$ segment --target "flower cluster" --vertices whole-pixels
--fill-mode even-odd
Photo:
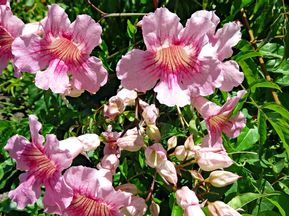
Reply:
[[[216,89],[228,92],[243,82],[243,74],[234,60],[226,60],[233,54],[232,47],[236,45],[241,37],[239,22],[231,22],[218,29],[219,19],[214,12],[206,11],[195,12],[183,27],[177,15],[164,8],[160,8],[144,16],[140,23],[146,50],[133,49],[121,58],[117,64],[116,73],[121,82],[121,89],[104,105],[103,114],[107,122],[111,123],[124,113],[127,107],[135,108],[135,120],[132,126],[120,132],[111,125],[102,134],[86,134],[59,141],[54,134],[48,134],[44,145],[44,137],[40,135],[41,125],[36,116],[31,115],[29,119],[31,142],[19,134],[10,138],[5,148],[16,162],[17,169],[25,172],[19,176],[20,185],[9,193],[9,197],[17,203],[17,207],[21,209],[36,202],[41,194],[41,185],[45,188],[43,203],[46,212],[63,215],[144,215],[148,209],[147,204],[150,204],[150,212],[154,215],[159,215],[160,209],[152,195],[156,179],[160,176],[164,183],[176,193],[176,201],[183,210],[185,215],[204,216],[202,207],[207,206],[211,215],[240,215],[237,211],[221,201],[210,202],[197,194],[205,187],[207,192],[211,187],[224,187],[236,181],[241,177],[224,169],[232,165],[233,161],[225,150],[222,138],[223,134],[230,138],[236,138],[246,125],[246,119],[243,113],[235,109],[239,101],[245,94],[244,90],[237,92],[236,96],[229,97],[222,107],[204,97],[214,93]],[[63,9],[56,4],[49,6],[47,16],[38,23],[26,24],[13,15],[8,1],[0,1],[0,72],[4,69],[10,60],[14,66],[16,76],[21,76],[20,72],[35,73],[35,85],[40,88],[64,95],[76,97],[86,90],[91,93],[96,93],[107,81],[107,72],[100,59],[89,55],[101,42],[102,27],[88,15],[78,15],[72,24]],[[166,139],[158,128],[158,120],[161,112],[155,103],[151,104],[139,98],[138,92],[144,93],[152,88],[155,92],[158,102],[165,105],[182,107],[187,105],[196,110],[207,128],[207,134],[201,137],[202,141],[194,142],[195,135],[189,134],[182,146],[176,136]],[[138,188],[130,182],[114,187],[113,178],[120,167],[121,156],[124,151],[144,153],[146,168],[154,173],[152,185],[145,200],[139,192]],[[94,168],[81,166],[71,166],[74,159],[80,154],[90,151],[97,151],[102,142],[104,144],[102,156]],[[195,185],[183,185],[182,172],[189,172]]]

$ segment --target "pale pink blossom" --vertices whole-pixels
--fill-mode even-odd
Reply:
[[[14,75],[18,77],[20,76],[19,70],[17,66],[14,63],[13,56],[11,50],[11,48],[12,44],[16,37],[20,36],[22,31],[24,27],[24,23],[17,17],[13,15],[11,9],[5,5],[7,1],[2,1],[0,5],[0,54],[1,52],[0,59],[0,74],[2,74],[2,70],[6,68],[9,61],[11,60],[14,65]]]
[[[137,151],[144,145],[144,142],[143,137],[137,128],[136,127],[126,131],[124,134],[118,132],[106,131],[108,132],[103,132],[102,135],[104,138],[104,143],[106,144],[104,150],[104,154],[119,154],[121,150],[125,150],[130,151],[132,152]]]
[[[128,206],[124,207],[121,209],[121,213],[125,216],[143,216],[145,213],[147,209],[147,206],[145,200],[142,198],[137,196],[133,196],[132,195],[130,204]]]
[[[100,141],[98,135],[94,134],[86,134],[76,137],[70,137],[64,140],[59,141],[59,148],[62,150],[68,150],[70,154],[74,157],[82,153],[96,149],[100,144]]]
[[[97,23],[88,15],[78,15],[72,24],[63,9],[57,5],[54,4],[48,7],[48,16],[40,23],[43,27],[43,37],[35,34],[16,38],[12,46],[12,52],[14,56],[14,63],[20,70],[32,73],[36,73],[35,83],[37,87],[45,90],[50,89],[54,92],[63,94],[67,92],[67,89],[87,90],[91,93],[95,93],[102,86],[107,82],[107,73],[100,60],[95,57],[90,57],[90,54],[95,47],[101,43],[101,26]]]
[[[49,213],[53,213],[55,212],[65,216],[83,216],[96,215],[111,216],[109,215],[120,216],[120,208],[128,206],[131,200],[131,194],[121,191],[117,191],[113,188],[112,183],[107,177],[110,171],[103,169],[99,170],[91,168],[80,166],[69,168],[64,174],[63,178],[61,182],[63,191],[64,190],[70,191],[70,194],[66,196],[66,202],[60,205],[60,201],[64,195],[60,192],[55,192],[47,204],[46,207]]]
[[[187,21],[185,27],[183,27],[178,16],[165,8],[159,8],[154,12],[144,16],[141,23],[143,36],[147,50],[143,51],[138,49],[134,49],[121,58],[117,66],[117,75],[122,84],[125,88],[145,92],[153,88],[157,95],[158,102],[171,106],[177,105],[181,107],[190,103],[190,94],[205,96],[213,93],[215,88],[221,87],[224,78],[221,72],[222,68],[221,62],[214,53],[203,49],[210,42],[207,34],[216,26],[209,16],[197,16],[196,12]]]
[[[176,169],[174,165],[171,161],[167,160],[163,160],[156,168],[156,170],[163,179],[167,184],[174,184],[172,185],[176,186],[178,179]]]
[[[222,215],[227,216],[241,216],[241,214],[234,209],[228,205],[221,201],[216,201],[214,202],[209,202],[208,207],[209,212],[211,216],[218,216]]]
[[[38,121],[36,116],[29,116],[29,121],[31,137],[31,141],[28,141],[24,136],[16,135],[9,139],[7,145],[3,148],[9,152],[10,156],[15,160],[17,169],[27,172],[20,175],[20,185],[15,189],[9,192],[8,196],[17,203],[17,208],[23,209],[26,205],[35,203],[39,197],[41,192],[40,186],[45,184],[46,190],[44,197],[44,203],[52,190],[57,190],[61,176],[61,172],[72,164],[73,157],[69,153],[69,151],[60,149],[58,140],[55,135],[51,134],[46,136],[46,143],[43,147],[44,137],[38,133],[40,132],[42,125]],[[67,196],[67,191],[63,191],[63,196]]]
[[[196,151],[196,159],[198,164],[202,170],[207,171],[211,171],[213,170],[226,168],[232,165],[233,163],[232,159],[229,157],[225,150],[221,147],[216,147],[218,148],[202,148]]]
[[[144,120],[147,125],[155,125],[156,123],[156,119],[158,118],[159,114],[159,109],[154,105],[156,104],[152,104],[148,106],[143,109],[142,116]]]
[[[221,71],[224,79],[223,80],[220,89],[224,91],[231,91],[233,87],[235,87],[241,84],[244,78],[244,74],[239,71],[239,67],[237,63],[233,60],[225,61],[224,60],[232,56],[233,52],[232,47],[236,45],[241,39],[242,34],[241,33],[241,26],[239,22],[233,22],[225,23],[224,26],[216,31],[216,29],[220,21],[219,17],[215,13],[214,11],[207,11],[203,10],[195,13],[196,16],[208,18],[214,23],[214,27],[207,33],[209,39],[209,43],[204,47],[204,51],[216,57],[220,61]]]
[[[205,120],[208,131],[208,138],[207,142],[208,146],[213,146],[217,143],[221,143],[221,136],[223,131],[228,137],[234,138],[238,136],[243,128],[246,126],[246,119],[242,112],[238,112],[235,116],[232,116],[232,113],[238,102],[246,92],[243,90],[237,93],[237,96],[233,97],[228,97],[227,102],[221,107],[210,101],[202,97],[192,97],[192,105],[195,107]]]
[[[186,186],[183,186],[182,188],[176,191],[176,199],[178,204],[184,211],[184,216],[205,216],[205,215],[201,209],[198,198],[197,197],[195,193]]]
[[[114,96],[109,99],[108,104],[105,104],[104,107],[104,116],[109,118],[110,120],[114,120],[118,115],[124,112],[125,108],[124,101],[120,98],[116,96]]]
[[[211,172],[209,176],[205,181],[209,183],[215,187],[224,187],[233,183],[239,179],[241,177],[233,173],[228,171],[217,170],[212,172]]]
[[[166,151],[160,143],[156,143],[151,146],[147,147],[145,151],[146,164],[151,167],[154,168],[155,168],[160,165],[162,161],[167,160]]]
[[[184,160],[188,160],[192,159],[195,155],[195,147],[192,135],[188,137],[185,142],[184,145],[177,146],[174,152],[174,153],[178,160],[182,161]]]
[[[123,88],[117,93],[117,94],[109,99],[109,103],[104,105],[104,116],[108,117],[109,119],[114,120],[119,114],[123,113],[126,107],[127,106],[131,106],[135,105],[135,100],[137,97],[137,92]]]
[[[109,155],[104,155],[101,161],[97,166],[98,169],[105,169],[109,170],[112,174],[115,174],[116,170],[117,169],[119,165],[119,161],[118,157],[114,154],[107,154]]]

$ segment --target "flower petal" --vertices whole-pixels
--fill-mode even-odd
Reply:
[[[9,192],[8,195],[10,199],[17,203],[17,207],[18,209],[22,209],[26,207],[28,204],[32,204],[36,202],[40,195],[41,190],[40,189],[40,185],[35,181],[37,181],[34,175],[30,176],[28,174],[24,173],[25,174],[21,174],[19,178],[20,178],[21,183],[20,184],[16,189]]]
[[[39,88],[46,90],[50,88],[54,93],[64,93],[67,88],[68,88],[69,84],[69,78],[67,73],[68,71],[68,66],[62,61],[57,59],[52,61],[51,61],[48,68],[43,72],[41,71],[37,72],[35,80],[35,85]]]
[[[8,55],[4,55],[0,56],[0,74],[1,76],[2,72],[7,66],[10,59]]]
[[[178,36],[179,32],[183,29],[182,25],[181,25],[179,17],[175,14],[171,12],[166,8],[159,8],[153,13],[151,13],[143,17],[142,22],[142,29],[144,41],[148,50],[153,51],[158,47],[165,44],[171,44],[178,41]]]
[[[31,144],[25,137],[17,135],[15,135],[9,139],[5,147],[3,148],[8,151],[9,151],[10,157],[14,159],[16,162],[16,168],[20,170],[28,170],[29,168],[29,162],[27,162],[26,158],[22,156],[22,154],[25,150],[26,147],[31,145]]]
[[[200,96],[205,96],[209,95],[213,93],[215,89],[220,87],[223,81],[223,75],[221,72],[221,67],[218,60],[208,57],[204,57],[200,58],[200,63],[198,72],[194,73],[192,77],[193,77],[193,85],[191,79],[184,79],[182,80],[185,86],[186,85],[191,85],[192,87],[197,89],[197,94],[202,95]]]
[[[215,35],[215,41],[214,45],[217,50],[218,58],[221,61],[231,56],[233,53],[232,47],[236,45],[240,40],[242,35],[241,32],[241,27],[239,22],[229,22],[231,23],[226,23],[223,28],[217,30],[217,31]]]
[[[101,37],[102,29],[100,25],[93,20],[90,16],[86,15],[79,15],[75,18],[77,19],[72,23],[70,27],[70,31],[72,32],[72,37],[74,42],[78,44],[82,48],[80,48],[84,53],[89,54],[91,53],[93,49],[101,43]]]
[[[72,80],[74,85],[76,89],[84,89],[90,92],[90,93],[94,93],[99,90],[100,87],[106,84],[108,75],[106,70],[103,66],[101,61],[98,58],[94,57],[90,57],[86,62],[82,63],[81,67],[79,68],[75,67],[72,71]]]
[[[174,106],[176,105],[182,107],[190,103],[190,98],[188,89],[181,89],[176,76],[174,74],[170,73],[171,74],[166,74],[168,79],[160,81],[156,87],[154,89],[155,92],[157,92],[157,98],[159,102],[168,106]]]
[[[12,12],[10,8],[3,5],[0,5],[0,26],[3,26],[14,38],[19,36],[21,34],[23,27],[24,29],[24,24],[22,20],[12,14]]]
[[[187,45],[194,43],[194,44],[198,43],[199,46],[205,44],[208,40],[206,36],[206,34],[210,31],[215,28],[215,23],[212,22],[209,16],[207,17],[200,16],[193,14],[190,19],[187,20],[186,25],[183,30],[180,34],[180,40]]]
[[[153,88],[159,78],[160,71],[158,70],[153,57],[155,56],[151,52],[134,49],[128,53],[118,62],[116,70],[117,72],[117,76],[121,81],[121,85],[125,88],[132,90],[136,90],[141,92],[145,92],[150,89]]]
[[[69,21],[68,16],[65,12],[64,9],[59,6],[55,4],[51,4],[53,5],[48,6],[48,15],[46,19],[42,21],[42,23],[44,30],[45,36],[50,37],[50,35],[56,37],[61,35],[67,31],[70,25],[70,19]]]
[[[225,134],[229,137],[234,138],[238,136],[241,132],[242,130],[246,125],[246,119],[243,113],[242,112],[238,112],[237,115],[230,119],[226,124],[223,130]]]
[[[234,61],[230,60],[223,63],[222,64],[222,72],[224,79],[222,83],[222,85],[220,89],[223,91],[231,91],[233,88],[234,87],[238,86],[243,82],[244,78],[244,73],[241,72],[240,73],[238,64]]]
[[[35,145],[42,146],[44,141],[44,137],[41,135],[39,133],[42,127],[42,125],[38,120],[38,118],[34,115],[30,115],[29,118],[29,124],[31,136],[32,141]]]
[[[50,134],[46,136],[46,143],[44,149],[45,153],[51,161],[52,160],[56,165],[57,163],[57,167],[59,170],[63,170],[67,168],[71,165],[73,158],[69,153],[69,151],[67,150],[63,150],[59,148],[59,142],[55,135],[54,134]]]
[[[42,51],[43,47],[41,41],[42,39],[37,36],[38,35],[33,34],[32,35],[20,37],[17,37],[12,44],[12,53],[14,57],[13,62],[14,60],[14,65],[18,67],[20,71],[31,72],[31,73],[37,71],[44,69],[49,63],[50,59],[50,55],[43,55]]]

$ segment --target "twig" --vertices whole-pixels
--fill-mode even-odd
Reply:
[[[185,119],[183,115],[179,106],[175,106],[177,107],[177,112],[181,123],[183,128],[185,128],[185,126],[189,127],[189,124],[188,123]]]
[[[256,40],[253,33],[252,29],[251,29],[248,21],[247,16],[244,9],[242,8],[241,10],[242,20],[245,27],[250,38],[250,42],[255,50],[259,49],[258,48],[256,42]],[[259,56],[258,58],[259,64],[261,68],[261,70],[265,77],[267,81],[272,81],[272,79],[269,74],[266,68],[266,66],[264,60],[262,56]],[[271,88],[271,93],[273,97],[273,98],[276,103],[277,104],[281,105],[281,103],[278,96],[277,92],[272,89]]]
[[[107,13],[103,11],[94,5],[90,0],[86,0],[89,5],[100,14],[102,18],[113,17],[128,16],[143,16],[147,14],[145,13]]]
[[[150,199],[154,190],[155,183],[157,174],[157,173],[156,171],[153,177],[153,181],[151,185],[149,193],[145,201],[148,202]]]

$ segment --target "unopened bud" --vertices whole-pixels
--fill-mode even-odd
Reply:
[[[159,130],[157,126],[155,125],[148,125],[146,131],[146,132],[150,139],[154,140],[155,142],[159,142],[161,138],[161,135]]]
[[[158,216],[160,212],[160,207],[157,203],[153,202],[152,202],[149,208],[150,208],[150,212],[152,215],[153,216]]]
[[[158,143],[156,143],[146,148],[145,153],[146,162],[150,167],[155,168],[160,164],[161,164],[162,161],[167,160],[166,153],[166,152],[162,145]]]
[[[228,205],[223,202],[219,201],[216,201],[211,203],[209,201],[208,208],[209,212],[211,216],[218,216],[222,215],[235,216],[241,216],[241,214],[239,213],[234,209]]]
[[[174,136],[170,138],[169,138],[167,143],[168,147],[167,150],[169,151],[171,149],[175,148],[177,145],[177,138],[178,137]]]
[[[226,171],[216,170],[218,171],[215,171],[211,172],[209,176],[205,181],[208,182],[215,187],[224,187],[235,182],[236,181],[241,177],[233,173]]]

